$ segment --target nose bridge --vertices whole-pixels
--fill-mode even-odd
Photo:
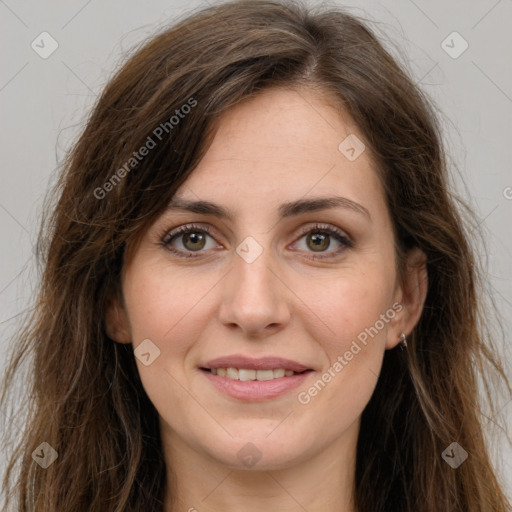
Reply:
[[[236,248],[236,252],[233,256],[233,266],[232,271],[228,273],[226,286],[223,291],[222,304],[220,310],[220,321],[227,325],[238,325],[245,333],[257,334],[269,327],[276,329],[282,326],[289,321],[289,309],[285,293],[285,288],[272,269],[272,257],[271,250],[267,243],[265,246],[249,236]]]

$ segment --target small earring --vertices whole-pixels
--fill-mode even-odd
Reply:
[[[407,344],[406,335],[402,332],[399,337],[400,343],[400,347],[402,351],[405,348],[407,348]]]

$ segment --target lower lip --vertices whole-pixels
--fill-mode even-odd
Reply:
[[[271,399],[279,396],[299,386],[313,372],[310,370],[302,373],[266,381],[244,381],[229,379],[229,378],[213,374],[205,370],[201,370],[206,377],[217,389],[230,396],[238,400],[256,402]]]

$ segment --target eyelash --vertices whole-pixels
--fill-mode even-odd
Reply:
[[[175,249],[170,243],[181,235],[189,233],[205,233],[212,237],[210,228],[207,226],[200,226],[193,224],[188,224],[179,227],[172,231],[165,230],[160,236],[160,240],[159,244],[177,256],[183,258],[193,258],[201,256],[202,251],[190,252],[187,254],[183,254],[183,251]],[[325,233],[335,238],[344,248],[339,249],[328,256],[319,256],[320,253],[309,256],[305,256],[309,259],[314,260],[321,260],[333,258],[337,256],[344,250],[348,248],[352,248],[354,244],[350,239],[346,237],[342,231],[331,226],[317,223],[313,226],[308,226],[301,230],[300,235],[297,240],[299,240],[305,235],[313,232]]]

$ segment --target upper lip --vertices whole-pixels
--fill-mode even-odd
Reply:
[[[268,369],[281,369],[290,370],[298,373],[306,370],[310,370],[311,368],[295,361],[283,358],[270,356],[271,357],[253,358],[241,355],[233,355],[231,356],[224,356],[209,361],[202,367],[207,369],[228,368],[249,369],[253,370]]]

